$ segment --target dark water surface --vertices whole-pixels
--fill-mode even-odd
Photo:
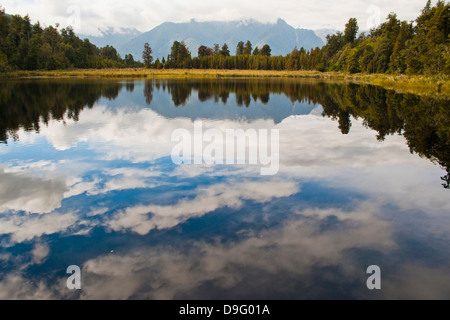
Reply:
[[[144,81],[66,80],[3,81],[0,87],[0,266],[0,298],[119,299],[405,299],[427,298],[450,299],[450,177],[450,100],[389,92],[380,87],[292,80],[166,80]],[[262,176],[258,164],[227,165],[221,164],[176,165],[172,160],[173,134],[178,128],[193,132],[199,122],[205,130],[212,129],[224,134],[228,130],[279,130],[279,169],[276,175]],[[66,268],[72,265],[81,267],[81,290],[73,291],[66,288]],[[366,268],[375,264],[381,268],[381,290],[368,290]]]

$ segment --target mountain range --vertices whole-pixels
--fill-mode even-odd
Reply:
[[[94,44],[98,47],[103,47],[107,45],[113,46],[113,47],[117,48],[121,46],[125,43],[134,38],[142,34],[143,33],[134,28],[122,28],[115,30],[111,27],[105,30],[100,31],[100,35],[96,36],[87,35],[81,34],[79,35],[82,39],[87,38],[91,41],[90,42]]]
[[[268,44],[272,50],[272,55],[285,55],[291,52],[295,47],[309,49],[323,46],[324,42],[314,31],[306,29],[292,27],[280,18],[276,23],[263,23],[253,20],[199,22],[194,20],[182,23],[165,22],[147,32],[141,33],[134,28],[121,30],[114,32],[110,29],[103,32],[101,36],[84,36],[99,47],[105,46],[106,44],[113,45],[123,57],[131,52],[135,60],[142,60],[142,53],[145,42],[149,43],[153,51],[153,59],[167,57],[174,41],[184,41],[189,48],[193,57],[197,56],[198,46],[205,45],[212,48],[216,42],[221,47],[225,42],[228,46],[231,54],[234,55],[238,42],[250,40],[254,49],[257,45],[260,49],[264,44]]]
[[[314,31],[317,36],[321,38],[322,42],[323,41],[325,45],[327,41],[326,38],[329,35],[337,34],[338,30],[331,28],[322,28],[324,29],[319,29]]]

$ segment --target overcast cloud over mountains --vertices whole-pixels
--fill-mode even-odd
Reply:
[[[284,20],[280,19],[275,23],[263,23],[252,20],[245,20],[225,22],[199,22],[192,20],[186,23],[176,23],[166,22],[147,32],[141,34],[135,29],[124,29],[122,33],[113,33],[110,28],[101,37],[87,36],[93,43],[100,47],[109,44],[117,48],[122,57],[131,52],[136,60],[141,60],[144,45],[147,41],[152,48],[154,58],[167,57],[174,41],[185,41],[191,52],[192,56],[197,56],[198,46],[205,45],[211,47],[216,43],[221,46],[226,42],[233,55],[239,41],[251,41],[254,49],[257,45],[260,49],[265,44],[270,44],[272,51],[272,55],[285,55],[292,51],[295,46],[307,49],[324,46],[324,42],[311,30],[295,28],[289,25]]]
[[[88,38],[99,47],[109,44],[117,48],[122,57],[131,52],[136,60],[140,60],[144,43],[150,42],[155,58],[166,56],[174,40],[185,41],[193,56],[197,56],[197,50],[200,45],[212,46],[216,43],[220,44],[227,43],[233,54],[238,41],[250,40],[254,47],[270,44],[273,55],[288,54],[295,46],[307,49],[324,45],[326,35],[343,29],[350,16],[358,19],[360,30],[368,30],[383,21],[390,12],[397,12],[399,20],[414,20],[425,4],[426,0],[392,0],[345,0],[339,1],[319,0],[315,1],[299,0],[285,0],[281,1],[265,0],[211,0],[207,2],[198,0],[168,0],[164,1],[152,0],[133,0],[130,4],[114,0],[87,1],[83,0],[60,1],[48,0],[2,0],[1,6],[5,8],[8,13],[25,15],[29,14],[32,18],[40,21],[44,26],[58,23],[61,28],[71,25],[79,36]],[[252,16],[256,20],[248,20]]]
[[[116,32],[123,28],[135,28],[143,33],[150,30],[165,22],[187,22],[193,18],[199,21],[230,21],[246,19],[252,17],[261,22],[268,22],[275,23],[278,18],[283,18],[289,25],[314,30],[328,28],[342,30],[349,17],[357,18],[363,30],[368,30],[367,25],[384,20],[390,12],[396,12],[400,20],[414,20],[426,4],[426,0],[342,0],[338,1],[324,0],[281,0],[277,1],[271,0],[188,0],[135,0],[126,2],[115,0],[98,0],[94,1],[78,0],[63,1],[47,0],[2,0],[1,4],[8,13],[26,15],[38,20],[45,25],[52,25],[58,22],[63,28],[69,24],[76,25],[78,34],[101,35],[100,29],[104,31],[113,28]]]

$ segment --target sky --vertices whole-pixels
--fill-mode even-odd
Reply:
[[[381,144],[376,138],[376,132],[363,125],[363,119],[353,119],[350,134],[342,135],[336,120],[322,116],[323,108],[319,105],[311,106],[312,111],[297,114],[293,111],[278,122],[273,119],[282,107],[294,103],[287,95],[271,94],[267,104],[252,100],[248,108],[238,108],[235,93],[231,93],[226,105],[212,98],[202,102],[194,90],[183,108],[176,108],[171,92],[159,81],[152,93],[151,105],[144,93],[150,82],[136,81],[131,88],[121,83],[117,98],[103,97],[91,108],[85,108],[76,120],[67,116],[62,120],[51,119],[45,124],[41,120],[40,131],[19,129],[18,141],[0,145],[0,262],[2,266],[0,282],[0,299],[67,299],[66,278],[58,270],[75,263],[83,269],[82,299],[172,299],[187,297],[221,297],[225,294],[240,297],[284,297],[288,294],[302,299],[320,297],[330,290],[333,296],[373,298],[370,293],[357,290],[363,264],[382,262],[383,270],[388,270],[383,281],[383,299],[448,299],[448,234],[450,203],[447,190],[440,186],[441,168],[426,159],[411,153],[403,135],[389,135]],[[259,166],[174,165],[169,157],[176,141],[171,138],[175,130],[184,128],[193,133],[195,124],[186,114],[203,121],[204,134],[213,128],[223,135],[230,129],[279,130],[280,173],[273,177],[260,177]],[[294,104],[295,110],[307,105],[307,101]]]
[[[395,12],[401,20],[414,20],[426,4],[426,0],[314,0],[207,0],[131,0],[127,1],[107,0],[0,0],[0,4],[9,14],[29,14],[33,22],[39,21],[46,26],[59,23],[61,27],[72,25],[77,33],[91,35],[99,35],[100,31],[110,28],[118,32],[123,28],[135,28],[143,32],[148,31],[166,21],[175,22],[186,22],[192,19],[199,21],[222,21],[248,19],[253,19],[262,22],[274,22],[280,17],[292,26],[316,30],[326,28],[342,30],[350,17],[357,17],[361,30],[367,30],[383,21],[390,12]]]

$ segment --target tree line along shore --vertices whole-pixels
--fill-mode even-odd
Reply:
[[[114,47],[108,45],[100,49],[87,39],[81,40],[70,27],[59,30],[59,25],[43,28],[39,23],[31,24],[29,16],[8,15],[4,9],[0,9],[0,73],[13,75],[19,71],[130,68],[139,68],[143,67],[159,70],[175,69],[230,70],[307,71],[373,74],[403,75],[444,76],[450,75],[450,51],[449,47],[450,17],[450,4],[439,0],[433,7],[429,0],[415,22],[400,21],[394,13],[389,14],[385,22],[367,33],[359,33],[358,21],[354,18],[349,19],[344,31],[327,36],[327,45],[307,50],[298,47],[285,56],[272,56],[270,46],[254,47],[250,41],[240,41],[233,56],[227,44],[215,44],[212,48],[202,45],[194,58],[184,42],[175,41],[168,56],[153,60],[151,44],[146,44],[143,49],[142,62],[138,61],[129,53],[122,59]]]
[[[449,77],[445,75],[428,76],[418,75],[361,74],[352,74],[340,72],[298,71],[245,70],[223,70],[211,69],[207,70],[195,69],[163,69],[131,68],[125,69],[84,69],[41,71],[17,71],[0,74],[0,79],[30,79],[49,78],[72,79],[83,78],[114,79],[231,79],[259,79],[282,78],[287,80],[304,79],[308,79],[312,81],[320,81],[347,82],[376,85],[395,90],[399,92],[410,93],[422,95],[434,95],[450,97],[450,84]]]
[[[418,18],[413,22],[400,21],[394,13],[389,14],[385,22],[366,34],[360,34],[357,19],[350,18],[343,31],[327,36],[327,45],[309,50],[295,48],[285,56],[272,56],[270,46],[254,47],[250,41],[239,41],[234,56],[226,43],[221,46],[217,44],[210,48],[204,45],[200,46],[194,58],[184,42],[175,41],[167,57],[153,59],[151,44],[145,43],[142,55],[143,62],[136,61],[130,53],[122,59],[115,48],[108,45],[100,49],[87,39],[81,40],[70,27],[59,30],[59,25],[42,28],[39,22],[32,24],[29,16],[9,15],[0,8],[0,78],[80,77],[121,78],[155,78],[266,77],[311,78],[348,81],[374,84],[397,90],[418,93],[449,95],[450,89],[448,78],[450,74],[450,4],[440,0],[433,7],[429,0]]]

